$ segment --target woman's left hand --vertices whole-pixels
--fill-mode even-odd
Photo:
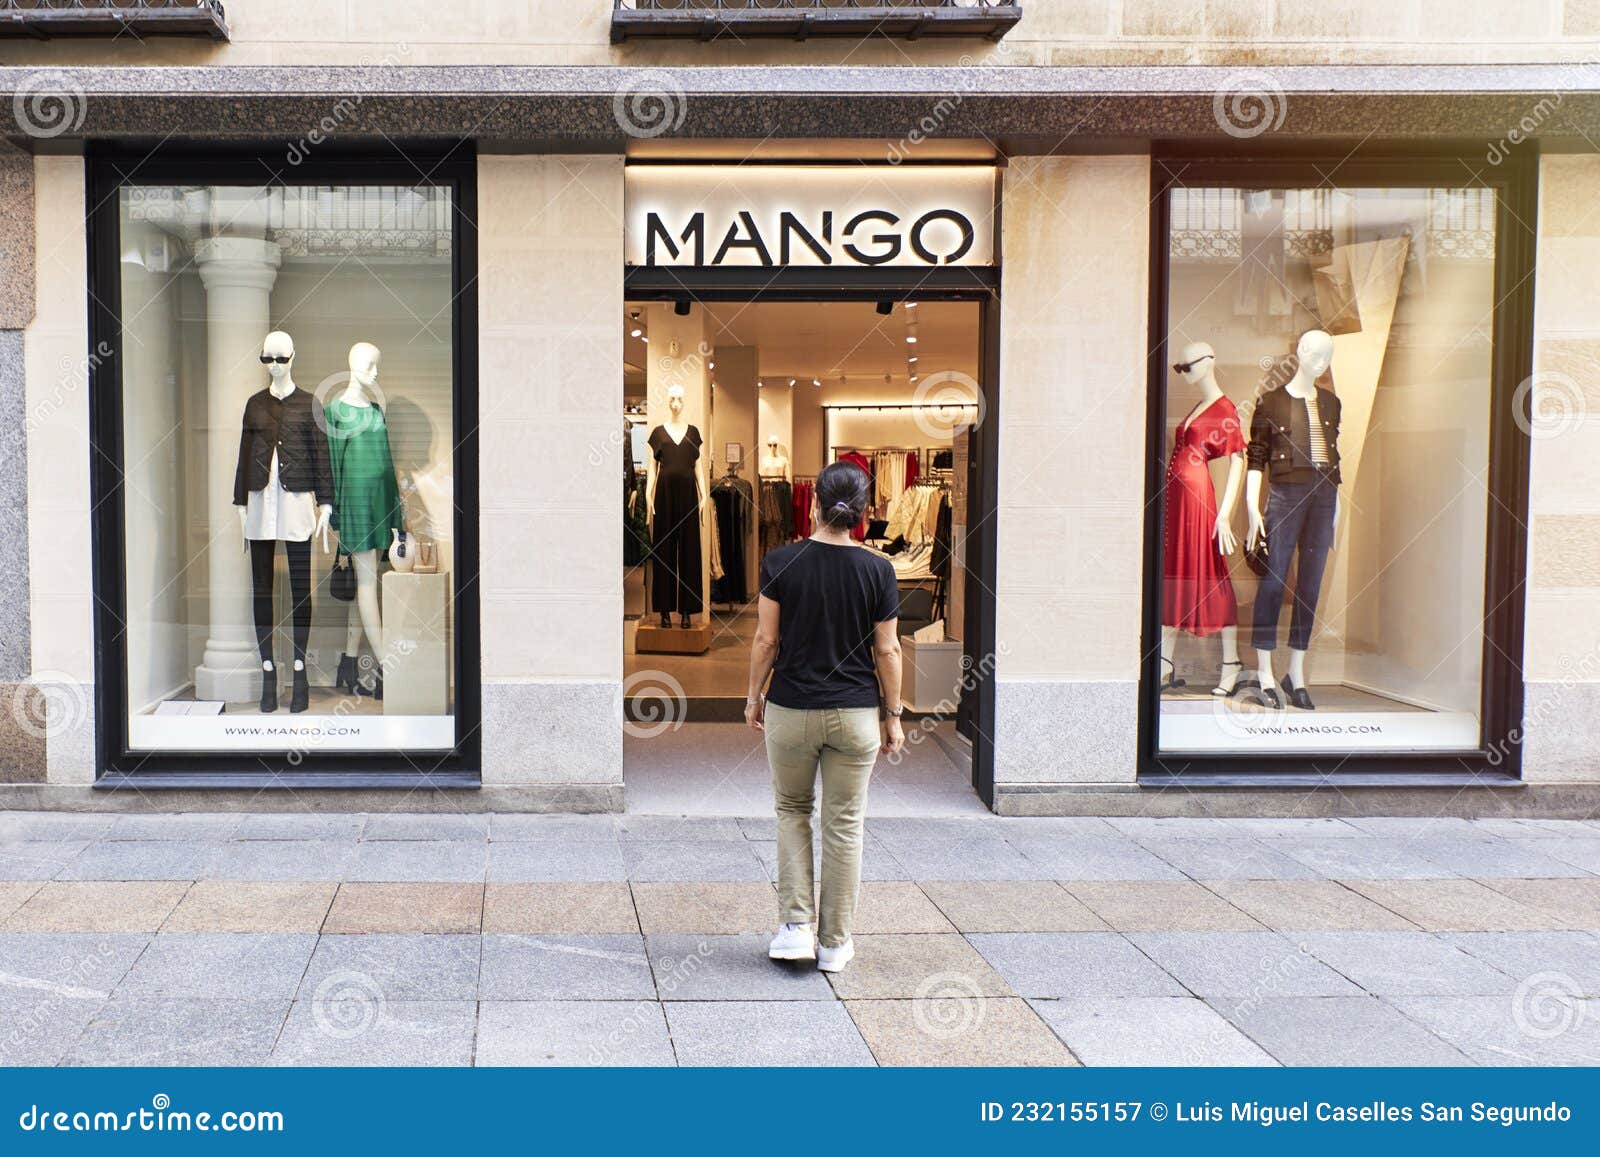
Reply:
[[[902,721],[899,717],[889,716],[885,721],[885,737],[881,750],[883,755],[890,756],[899,754],[905,746],[905,736]]]
[[[752,701],[747,701],[744,714],[747,725],[758,731],[764,731],[764,699],[759,698]]]

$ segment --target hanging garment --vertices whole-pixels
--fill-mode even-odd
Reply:
[[[737,477],[726,477],[712,491],[716,524],[722,555],[722,577],[712,584],[711,597],[713,602],[744,603],[749,600],[749,586],[746,568],[746,546],[752,525],[753,499],[750,483]]]
[[[339,398],[328,404],[325,415],[334,490],[333,528],[338,530],[341,548],[349,552],[389,548],[395,531],[405,532],[406,527],[383,412],[375,403],[357,407]]]
[[[648,439],[657,464],[654,500],[652,553],[653,573],[653,611],[697,614],[704,608],[701,581],[702,558],[697,474],[701,442],[699,430],[690,424],[681,440],[674,440],[662,425],[655,428]]]
[[[920,459],[917,451],[909,451],[906,455],[906,459],[904,471],[904,487],[910,487],[916,484],[920,476]]]
[[[1228,398],[1222,396],[1186,421],[1177,431],[1165,483],[1165,529],[1163,561],[1163,625],[1205,636],[1237,623],[1236,598],[1224,557],[1217,550],[1214,533],[1218,507],[1208,462],[1244,450],[1245,445],[1236,408]]]
[[[953,512],[948,493],[940,491],[936,500],[937,510],[930,563],[930,569],[936,576],[947,581],[950,577],[953,555]]]
[[[814,481],[807,480],[794,483],[792,503],[792,538],[801,539],[810,537],[813,532],[812,513],[814,494]]]
[[[630,471],[630,477],[625,480],[624,539],[624,563],[626,567],[635,567],[643,564],[650,557],[650,522],[648,509],[646,480],[643,475],[633,476]]]
[[[838,460],[848,462],[855,465],[868,475],[869,481],[873,479],[874,471],[872,462],[862,453],[855,451],[848,451],[839,455]],[[857,542],[863,541],[865,536],[865,526],[863,522],[850,530],[850,536]]]
[[[795,526],[795,506],[797,489],[792,488],[788,481],[781,479],[763,479],[761,483],[759,519],[760,525],[759,551],[763,556],[771,550],[783,545],[792,539]]]

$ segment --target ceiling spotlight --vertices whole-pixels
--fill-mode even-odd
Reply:
[[[918,362],[919,358],[917,355],[912,355],[908,357],[908,364],[914,364]]]
[[[641,341],[646,344],[649,344],[649,340],[648,337],[641,337]]]
[[[757,385],[758,389],[764,388],[764,381],[759,379],[758,380]]]
[[[642,329],[638,328],[635,328],[630,331],[630,336],[634,338],[640,338],[644,335]]]
[[[797,379],[791,378],[788,383],[790,387],[794,387],[797,383]]]
[[[908,334],[905,340],[907,344],[917,344],[918,340],[917,336],[914,334]]]
[[[688,316],[691,311],[691,301],[687,298],[678,298],[674,304],[674,313],[678,316]]]
[[[915,383],[919,380],[919,376],[914,373],[910,375],[909,380],[911,383]]]
[[[918,303],[914,301],[908,301],[904,304],[906,309],[914,309],[918,307]]]
[[[820,379],[814,378],[812,381],[812,385],[815,387],[820,388],[822,384]]]
[[[716,362],[712,361],[708,361],[708,369],[714,370]]]
[[[892,314],[893,308],[893,300],[885,299],[876,302],[876,312],[880,315],[887,316]]]

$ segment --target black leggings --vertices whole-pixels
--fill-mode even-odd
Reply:
[[[274,624],[273,590],[277,540],[250,540],[253,593],[253,614],[260,658],[264,661],[272,660],[272,635]],[[312,613],[310,570],[311,540],[301,542],[287,541],[282,542],[287,557],[293,606],[293,642],[295,659],[303,662],[310,634]]]

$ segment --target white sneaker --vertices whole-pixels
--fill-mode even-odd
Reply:
[[[834,947],[819,945],[817,949],[817,960],[819,970],[832,973],[842,971],[853,958],[855,952],[852,940],[847,940],[844,944]]]
[[[811,960],[816,958],[816,946],[815,939],[808,924],[788,923],[782,925],[771,941],[769,947],[769,958],[777,960]]]

